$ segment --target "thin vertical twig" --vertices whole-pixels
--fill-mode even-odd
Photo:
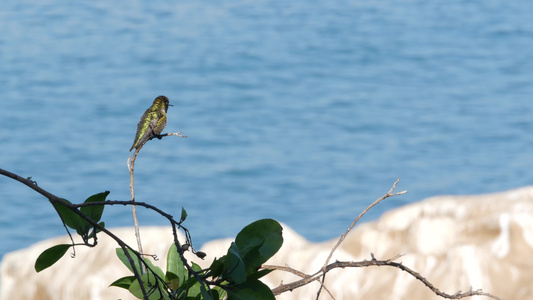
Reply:
[[[134,166],[135,160],[139,152],[145,144],[140,144],[136,149],[132,157],[128,157],[127,164],[130,175],[130,187],[131,201],[135,202],[134,185]],[[138,250],[142,256],[143,252],[138,221],[136,210],[136,206],[132,204],[132,214],[133,216],[135,233],[137,241]],[[180,137],[187,138],[187,136],[181,135],[182,131],[175,133],[168,133],[150,137],[148,140],[150,140],[156,137],[160,138],[166,136],[174,135]]]
[[[134,186],[134,165],[136,157],[139,151],[142,147],[142,144],[139,148],[138,147],[132,157],[128,157],[128,161],[127,162],[128,168],[130,175],[130,187],[131,201],[135,201]],[[143,253],[142,246],[142,244],[140,234],[139,225],[136,210],[136,206],[132,204],[132,212],[134,223],[135,235],[137,240],[138,250],[142,256]]]
[[[325,281],[326,273],[325,271],[333,255],[336,250],[344,240],[349,233],[357,223],[362,217],[364,215],[373,207],[383,200],[390,197],[407,193],[405,190],[400,192],[394,193],[393,192],[400,180],[400,178],[398,178],[390,189],[386,194],[375,201],[370,205],[362,212],[359,215],[352,223],[344,233],[339,239],[330,252],[320,272],[323,272],[322,279],[322,283],[326,282]],[[321,285],[317,293],[316,299],[318,299],[323,285]]]

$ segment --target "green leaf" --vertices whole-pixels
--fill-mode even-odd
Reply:
[[[132,282],[136,280],[135,276],[127,276],[119,279],[110,284],[110,286],[121,287],[119,288],[129,289],[130,286]]]
[[[234,286],[229,286],[225,288],[228,294],[228,300],[276,300],[270,288],[260,281],[258,280],[249,280],[242,284]]]
[[[216,292],[216,294],[213,293],[215,297],[215,294],[218,298],[215,299],[225,299],[227,292],[223,289],[220,287],[216,286],[212,288],[212,291]]]
[[[185,273],[185,280],[183,284],[181,284],[179,289],[175,293],[175,299],[196,299],[196,298],[200,299],[202,291],[201,285],[200,281],[199,283],[193,275],[189,279],[186,270]],[[202,268],[198,264],[191,262],[192,269],[197,273],[201,273]]]
[[[246,266],[246,273],[249,274],[256,270],[279,250],[283,243],[282,228],[278,222],[272,219],[263,219],[251,223],[241,230],[237,236],[235,242],[240,252],[240,256],[243,260]]]
[[[152,262],[148,259],[144,259],[147,269],[145,273],[141,275],[141,279],[146,292],[147,292],[149,300],[164,299],[170,299],[164,280],[165,280],[165,276],[160,267],[154,266]],[[129,287],[129,291],[135,296],[139,298],[143,296],[139,281],[135,279]]]
[[[268,274],[274,270],[271,269],[264,269],[257,271],[250,274],[249,273],[248,280],[253,280],[258,279]]]
[[[182,207],[181,215],[179,223],[182,223],[187,218],[187,214],[186,210]]]
[[[165,279],[165,275],[161,268],[157,266],[153,265],[153,264],[150,259],[146,258],[144,260],[147,266],[147,272],[150,272],[150,270],[157,275],[160,279],[164,281]]]
[[[179,269],[178,265],[181,260],[177,251],[176,245],[173,243],[170,247],[167,254],[167,273],[170,272],[178,276],[178,269]]]
[[[96,222],[100,221],[105,205],[93,205],[89,206],[85,206],[80,208],[81,212],[91,219]],[[104,192],[93,195],[86,199],[84,203],[98,202],[102,202],[106,200],[107,195],[111,192],[107,191],[106,191]]]
[[[200,288],[202,297],[203,300],[214,300],[214,298],[211,292],[212,291],[207,291],[204,285],[203,284],[199,286],[201,287]]]
[[[35,269],[37,273],[49,267],[58,261],[68,250],[72,245],[70,244],[60,244],[47,249],[40,254],[35,263]]]
[[[93,238],[94,238],[95,234],[100,232],[102,231],[98,228],[94,228],[88,236],[88,239]],[[100,226],[105,228],[105,221],[104,223],[103,221],[98,223]]]
[[[198,273],[202,271],[202,268],[197,264],[193,262],[191,262],[191,266],[193,270],[194,271]]]
[[[171,272],[167,271],[165,274],[166,281],[167,283],[169,288],[173,291],[175,291],[179,289],[181,284],[182,284],[182,281],[180,281],[177,275]]]
[[[168,281],[175,280],[172,284],[178,286],[182,284],[185,280],[186,273],[186,269],[184,267],[183,262],[178,252],[175,244],[173,243],[169,249],[167,256],[167,268],[166,277]],[[178,288],[173,288],[176,289]]]
[[[161,283],[156,280],[152,273],[146,273],[141,275],[141,279],[149,300],[159,300],[163,299],[166,300],[170,300],[170,297],[166,290],[165,286]],[[129,291],[136,297],[143,300],[143,293],[138,280],[134,280],[130,286]]]
[[[62,221],[69,227],[77,231],[78,234],[82,236],[87,235],[91,227],[89,223],[80,216],[73,211],[73,209],[67,207],[60,203],[56,202],[54,206],[61,217]],[[70,203],[67,199],[62,199],[64,200]]]
[[[227,273],[224,277],[238,284],[242,283],[246,281],[246,276],[245,265],[239,254],[239,249],[236,244],[237,243],[232,243],[226,255],[227,259],[226,261],[227,265],[226,264]]]
[[[215,259],[213,261],[209,268],[210,272],[210,275],[214,278],[218,277],[222,275],[225,269],[225,261],[227,261],[227,257],[225,256],[221,257],[223,258]]]
[[[116,252],[117,256],[123,263],[133,274],[133,270],[132,263],[139,274],[143,273],[141,265],[141,261],[139,257],[132,250],[128,249],[127,250],[130,256],[133,260],[131,263],[128,258],[125,254],[122,248],[116,248]]]
[[[195,277],[190,277],[190,278],[186,280],[184,284],[180,286],[180,288],[176,294],[179,295],[188,295],[186,296],[193,299],[196,297],[201,294],[201,290],[200,286],[201,284],[197,281]],[[183,298],[178,298],[181,299]]]

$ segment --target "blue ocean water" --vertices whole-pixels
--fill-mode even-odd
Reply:
[[[533,105],[533,1],[515,1],[273,1],[95,1],[88,3],[44,0],[39,2],[4,1],[0,10],[0,167],[32,179],[49,192],[72,201],[82,201],[90,195],[109,189],[111,200],[129,200],[129,176],[126,163],[139,118],[157,95],[167,95],[174,106],[169,109],[167,131],[183,131],[187,139],[172,137],[150,141],[142,150],[136,162],[136,197],[179,217],[182,205],[189,214],[186,224],[198,246],[211,239],[234,236],[245,225],[260,218],[273,218],[285,223],[313,242],[338,237],[367,205],[388,191],[395,179],[402,177],[397,190],[408,190],[408,194],[386,200],[370,211],[363,221],[373,220],[389,209],[439,194],[479,194],[515,188],[532,184]],[[6,177],[0,177],[0,256],[42,240],[65,233],[49,202],[34,191]],[[107,207],[104,218],[108,227],[132,225],[130,207]],[[139,209],[141,225],[167,225],[158,215]]]

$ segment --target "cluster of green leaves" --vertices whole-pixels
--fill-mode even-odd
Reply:
[[[174,243],[170,248],[167,255],[166,272],[151,263],[149,259],[143,258],[144,266],[132,250],[128,255],[136,260],[132,263],[121,248],[117,248],[117,254],[120,260],[133,272],[134,268],[140,275],[143,286],[148,295],[148,299],[163,299],[167,300],[182,299],[209,299],[218,300],[227,296],[227,299],[246,299],[271,300],[275,298],[270,288],[258,280],[272,270],[259,270],[262,264],[275,254],[279,249],[283,242],[281,225],[277,221],[270,219],[263,219],[252,223],[243,228],[229,248],[226,255],[214,260],[208,269],[203,270],[196,264],[191,262],[190,271],[184,264],[185,259],[180,256]],[[110,285],[127,289],[135,296],[139,298],[143,297],[141,286],[135,276],[129,276],[118,279]]]
[[[91,238],[96,238],[96,235],[100,230],[94,226],[85,219],[75,212],[75,210],[64,205],[56,201],[53,205],[60,216],[64,224],[77,232],[82,238],[85,244],[88,245]],[[52,247],[44,251],[37,259],[35,265],[35,270],[39,272],[51,266],[59,260],[74,244],[61,244]],[[92,205],[88,206],[80,207],[79,211],[102,227],[105,227],[105,222],[100,222],[104,209],[104,205]],[[106,191],[91,196],[84,201],[84,203],[99,202],[105,201],[110,191]],[[67,202],[70,203],[70,200],[62,199]]]
[[[125,247],[117,248],[117,256],[129,269],[133,273],[140,274],[140,281],[134,276],[126,276],[115,281],[110,285],[127,289],[135,296],[139,298],[145,298],[144,291],[148,295],[148,299],[162,299],[166,300],[185,299],[209,299],[216,300],[225,298],[230,299],[247,299],[270,300],[275,298],[271,290],[263,283],[258,280],[272,270],[260,270],[261,265],[276,253],[280,248],[283,242],[281,225],[277,221],[270,219],[263,219],[252,223],[242,229],[228,250],[226,255],[214,260],[208,269],[203,270],[195,262],[188,263],[178,250],[177,245],[173,244],[170,248],[167,255],[167,269],[165,273],[147,258],[143,258],[139,253]],[[94,223],[104,228],[106,223],[100,222],[105,205],[96,204],[84,206],[77,208],[70,206],[68,200],[63,199],[64,203],[57,202],[53,203],[65,226],[75,230],[81,237],[85,246],[96,246],[96,234],[101,231]],[[35,265],[35,270],[39,272],[53,265],[76,243],[56,245],[44,251],[37,259]],[[93,195],[86,199],[83,203],[104,202],[109,193],[109,191]],[[186,219],[187,213],[183,208],[179,224]],[[203,258],[205,254],[197,252],[198,257]],[[90,239],[95,239],[91,245]],[[89,220],[94,221],[93,225]]]

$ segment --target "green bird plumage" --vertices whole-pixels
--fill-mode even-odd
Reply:
[[[165,96],[158,96],[153,102],[153,104],[145,111],[140,120],[137,126],[137,130],[133,145],[129,151],[141,147],[149,140],[154,137],[159,136],[165,127],[167,122],[167,115],[166,115],[169,105],[169,99]]]

